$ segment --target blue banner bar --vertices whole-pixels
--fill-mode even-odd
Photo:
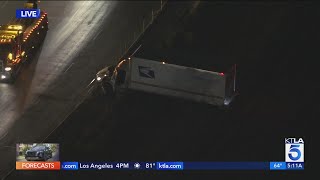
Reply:
[[[130,165],[130,169],[139,170],[156,170],[156,162],[131,162]]]
[[[285,170],[286,168],[286,162],[270,162],[270,170]]]
[[[289,170],[304,170],[304,162],[287,162],[286,165],[286,169]]]
[[[297,163],[281,162],[62,162],[61,169],[66,170],[126,170],[186,170],[304,170],[304,163],[302,162]]]
[[[184,168],[184,163],[182,162],[157,162],[156,165],[157,170],[183,170]]]
[[[79,169],[82,170],[111,170],[126,169],[130,169],[130,163],[128,162],[79,162]]]
[[[269,170],[269,162],[184,162],[184,169],[187,170]]]
[[[61,165],[61,169],[66,170],[78,170],[79,166],[78,167],[78,162],[62,162]]]
[[[40,9],[17,9],[16,12],[16,18],[39,18],[40,16]]]

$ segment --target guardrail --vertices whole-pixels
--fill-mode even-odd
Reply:
[[[156,10],[152,9],[150,14],[152,15],[148,18],[150,19],[144,18],[139,26],[138,30],[134,31],[133,32],[132,36],[125,42],[120,44],[120,48],[119,49],[120,53],[117,59],[121,60],[128,52],[131,48],[140,38],[145,32],[153,23],[154,21],[162,11],[163,9],[166,5],[168,1],[169,0],[161,0],[159,9]],[[130,38],[131,40],[131,41],[129,40]]]

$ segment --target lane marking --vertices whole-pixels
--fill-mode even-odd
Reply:
[[[87,88],[97,79],[94,78],[87,86]]]
[[[7,5],[8,1],[9,0],[6,0],[6,2],[5,0],[1,6],[1,8],[3,8]]]
[[[38,99],[35,101],[34,100],[34,105],[38,104],[40,102],[40,98],[36,98]]]
[[[72,67],[74,63],[71,63],[69,66],[64,72],[65,73]]]
[[[93,40],[95,40],[100,34],[103,30],[102,29],[94,36]]]
[[[8,131],[6,131],[4,135],[0,137],[0,141],[1,143],[2,139],[4,139],[8,133]]]
[[[16,147],[14,146],[0,146],[0,148],[9,148],[16,149]]]

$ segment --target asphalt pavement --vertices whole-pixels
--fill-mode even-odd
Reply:
[[[138,31],[142,23],[143,17],[150,15],[152,10],[160,7],[160,2],[154,2],[144,3],[140,2],[94,1],[47,1],[39,3],[39,7],[48,13],[49,23],[49,30],[45,41],[36,58],[24,67],[17,80],[13,85],[5,84],[0,84],[0,154],[1,159],[0,168],[0,177],[2,177],[15,167],[14,156],[10,156],[15,152],[15,143],[28,142],[42,142],[65,118],[82,101],[83,95],[87,87],[96,71],[106,65],[114,63],[118,61],[118,57],[124,49],[124,45],[133,34],[134,31]],[[15,16],[15,9],[23,7],[22,2],[16,1],[1,1],[1,23],[7,23],[11,18]]]

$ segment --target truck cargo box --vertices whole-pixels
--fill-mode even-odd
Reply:
[[[180,98],[188,99],[199,102],[204,102],[209,104],[218,105],[223,105],[225,98],[226,76],[222,73],[215,72],[209,71],[188,67],[181,66],[172,64],[168,64],[164,62],[152,61],[139,58],[132,58],[130,62],[131,70],[130,78],[128,86],[129,89],[138,90],[156,94],[179,97]]]

